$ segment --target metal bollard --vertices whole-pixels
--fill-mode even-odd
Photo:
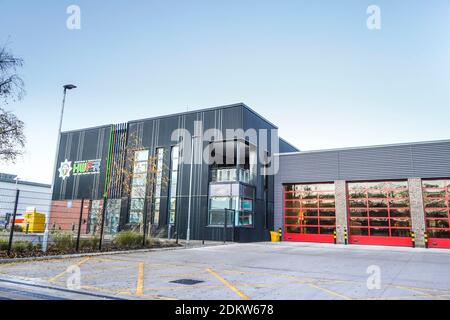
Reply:
[[[278,233],[279,233],[280,241],[280,242],[283,241],[283,233],[281,228],[279,228]]]
[[[26,233],[28,236],[29,230],[29,223],[27,223],[26,226]]]
[[[338,231],[334,230],[334,243],[336,246],[337,242],[337,232]]]
[[[415,236],[416,237],[414,232],[411,232],[411,236],[412,246],[414,249],[416,246],[416,240]]]
[[[427,232],[424,232],[424,238],[425,248],[429,249],[427,248],[429,248],[429,243],[428,236]]]
[[[348,233],[346,227],[344,230],[344,235],[345,245],[348,245]]]

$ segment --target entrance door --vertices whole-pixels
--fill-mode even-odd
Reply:
[[[288,185],[284,186],[284,241],[317,242],[334,243],[334,232],[336,227],[335,208],[335,188],[334,183],[327,183],[323,184],[304,184]]]
[[[411,221],[408,185],[407,181],[382,181],[378,182],[368,182],[348,183],[349,233],[349,242],[353,244],[407,246],[412,246],[411,235]]]
[[[450,248],[450,229],[449,225],[450,219],[449,220],[450,204],[450,179],[446,180],[425,180],[422,182],[423,190],[424,205],[426,226],[426,230],[429,237],[429,247],[434,248]]]

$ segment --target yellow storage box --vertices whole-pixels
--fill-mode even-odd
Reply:
[[[38,213],[34,208],[34,211],[27,211],[24,216],[23,229],[24,233],[27,229],[27,225],[28,227],[28,232],[31,233],[43,233],[45,230],[45,223],[46,215],[42,213]]]
[[[280,242],[281,240],[281,238],[279,232],[276,232],[272,231],[270,232],[271,238],[271,242]]]

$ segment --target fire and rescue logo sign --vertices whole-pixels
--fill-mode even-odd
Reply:
[[[72,169],[72,162],[66,159],[63,163],[62,161],[60,168],[58,169],[59,173],[59,177],[63,179],[64,180],[70,177],[70,176]]]
[[[60,168],[58,169],[59,173],[59,177],[64,180],[70,177],[71,175],[76,176],[87,175],[98,174],[100,173],[101,159],[90,160],[78,161],[73,162],[66,159],[63,163],[62,161]]]

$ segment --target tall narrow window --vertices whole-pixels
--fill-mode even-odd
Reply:
[[[153,203],[154,205],[154,211],[153,220],[152,224],[157,226],[159,223],[160,213],[161,199],[162,177],[163,171],[164,149],[162,148],[157,148],[156,151],[156,177]]]
[[[177,194],[178,178],[179,156],[179,146],[173,146],[171,152],[171,171],[170,178],[169,201],[169,224],[173,225],[175,224],[176,214]]]
[[[143,221],[147,182],[148,168],[149,150],[142,150],[137,152],[136,150],[135,155],[133,173],[131,187],[131,196],[130,213],[128,221],[131,224],[143,225]]]

